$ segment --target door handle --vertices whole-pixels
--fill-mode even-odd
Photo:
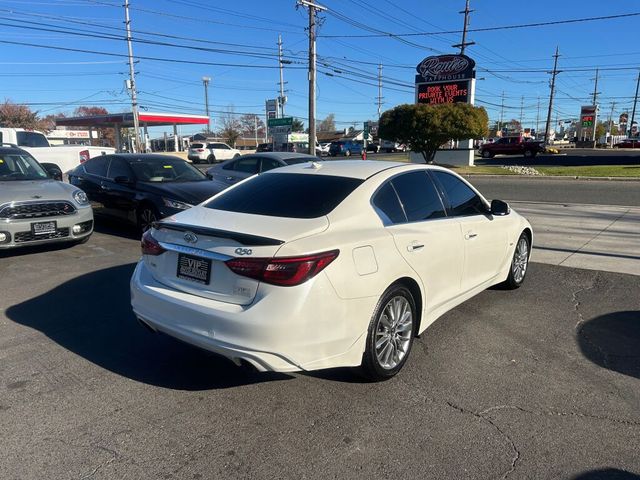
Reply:
[[[472,239],[478,236],[478,234],[476,233],[470,232],[465,235],[465,239],[470,240],[468,239]]]
[[[407,246],[407,251],[411,252],[419,250],[423,248],[424,248],[425,245],[417,242],[413,242]]]

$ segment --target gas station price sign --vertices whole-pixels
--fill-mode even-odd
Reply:
[[[594,116],[590,114],[586,114],[588,115],[582,115],[581,117],[581,121],[582,127],[592,127],[594,123]]]
[[[469,93],[469,81],[453,81],[433,83],[425,83],[417,84],[417,103],[430,105],[450,103],[468,103]]]

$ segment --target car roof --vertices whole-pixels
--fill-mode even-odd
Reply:
[[[27,154],[28,152],[16,146],[17,147],[5,146],[0,146],[0,153],[7,154],[17,154],[15,153],[22,154]]]
[[[153,154],[147,154],[125,153],[119,153],[117,154],[112,154],[109,156],[120,158],[127,161],[136,160],[138,159],[144,161],[165,161],[169,159],[174,160],[187,161],[179,157],[173,155]]]
[[[378,173],[392,168],[415,167],[419,165],[410,163],[387,161],[377,161],[373,160],[369,161],[357,160],[331,160],[315,162],[315,167],[305,163],[292,165],[265,172],[265,174],[295,173],[337,176],[355,178],[364,180]],[[421,164],[424,168],[427,165]]]
[[[310,161],[319,159],[318,157],[311,155],[303,153],[289,152],[256,152],[256,153],[246,155],[253,157],[268,158],[278,160],[285,160],[293,158],[304,158],[308,157]]]

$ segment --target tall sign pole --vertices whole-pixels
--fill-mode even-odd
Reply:
[[[382,71],[383,67],[381,62],[378,66],[378,90],[377,105],[378,123],[379,121],[381,116],[382,100],[383,100],[382,93]]]
[[[634,104],[632,112],[631,122],[629,124],[628,136],[631,137],[633,133],[633,126],[635,119],[636,108],[638,99],[638,95],[640,86],[640,72],[639,70],[634,99]]]
[[[555,84],[556,76],[558,73],[557,66],[559,54],[559,49],[560,48],[556,47],[556,51],[554,57],[554,67],[552,72],[552,76],[550,88],[550,94],[548,112],[546,121],[544,141],[545,145],[549,145],[550,126],[552,113],[553,103],[555,88]]]
[[[316,44],[316,10],[321,11],[325,11],[326,7],[321,6],[308,0],[298,0],[298,5],[302,5],[308,7],[309,13],[309,24],[308,28],[309,42],[309,71],[308,75],[309,81],[308,106],[309,128],[309,154],[315,155],[316,135]]]
[[[204,87],[205,109],[206,114],[208,118],[207,130],[207,134],[211,132],[211,126],[209,106],[208,91],[208,87],[211,80],[211,79],[212,78],[204,76],[206,77],[202,77],[202,79]]]
[[[278,37],[279,74],[280,79],[279,83],[280,95],[279,99],[280,111],[280,116],[281,118],[285,116],[285,105],[286,99],[284,95],[284,79],[283,70],[282,47],[282,39],[280,34]]]
[[[128,57],[130,78],[130,82],[129,86],[130,90],[132,106],[132,112],[134,127],[134,138],[133,149],[134,153],[140,151],[139,124],[138,110],[134,63],[133,56],[129,9],[129,0],[125,0],[124,6],[125,10],[125,20],[127,40],[128,50]]]

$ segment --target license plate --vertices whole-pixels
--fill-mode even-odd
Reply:
[[[212,260],[181,253],[178,256],[177,278],[187,280],[202,284],[208,284],[210,280]]]
[[[46,222],[42,222],[32,223],[31,226],[32,233],[37,236],[38,235],[44,235],[54,233],[56,232],[57,226],[56,221],[50,221]]]

